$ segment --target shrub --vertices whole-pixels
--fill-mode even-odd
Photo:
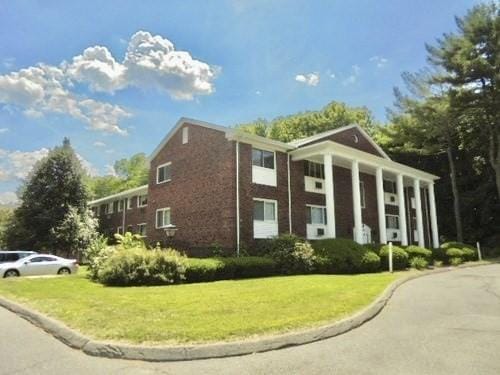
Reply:
[[[361,262],[361,272],[368,272],[366,273],[376,272],[380,270],[380,258],[375,252],[371,251],[367,251],[362,257]]]
[[[397,246],[393,246],[392,256],[393,262],[393,270],[403,270],[407,267],[408,261],[408,254],[401,248]],[[389,255],[389,245],[384,245],[380,251],[381,264],[383,269],[389,269],[389,263],[388,259]]]
[[[449,260],[446,254],[446,250],[445,249],[440,247],[441,248],[436,248],[432,249],[432,259],[435,261],[440,261],[443,263],[448,263]]]
[[[410,245],[404,249],[408,255],[410,263],[413,258],[418,257],[422,258],[427,261],[427,264],[432,258],[432,251],[425,248],[413,245]]]
[[[442,267],[443,265],[443,261],[438,260],[434,260],[433,263],[434,266],[437,267]]]
[[[453,257],[451,258],[450,259],[450,264],[454,266],[461,265],[459,264],[463,263],[463,259],[460,257]]]
[[[97,273],[97,280],[106,285],[121,286],[146,285],[162,285],[179,283],[184,279],[185,269],[185,258],[176,251],[171,249],[163,250],[147,250],[143,248],[131,248],[118,250],[111,254],[102,264]]]
[[[101,235],[93,240],[85,251],[84,250],[84,255],[87,261],[88,265],[88,274],[90,279],[95,280],[97,279],[97,273],[102,263],[116,250],[112,247],[108,247],[108,241],[106,237]]]
[[[421,256],[414,256],[414,257],[410,259],[410,267],[412,268],[419,269],[417,270],[425,269],[428,265],[428,263],[427,259]]]
[[[463,243],[457,242],[452,242],[447,242],[442,244],[440,247],[446,251],[453,248],[461,250],[463,253],[460,257],[465,261],[470,261],[477,260],[477,249],[472,246]]]
[[[447,258],[448,257],[451,261],[451,258],[464,258],[464,253],[461,249],[455,248],[448,248],[446,251]]]
[[[114,233],[114,237],[119,248],[125,249],[140,248],[146,248],[145,244],[143,240],[144,237],[138,234],[133,234],[130,232],[126,232],[126,233],[122,235],[118,233]]]
[[[378,255],[382,246],[383,246],[382,244],[374,243],[370,243],[368,244],[364,244],[363,247],[364,247],[369,251],[371,251]]]
[[[231,279],[235,279],[270,276],[276,274],[276,262],[269,258],[259,257],[229,257],[227,258],[208,258],[204,259],[188,258],[186,261],[185,281],[189,283],[210,281]]]
[[[337,238],[335,239],[327,239],[315,241],[312,245],[318,257],[316,263],[319,272],[330,273],[352,273],[363,272],[363,257],[368,251],[366,248],[350,239]],[[375,259],[371,256],[368,256],[368,258]]]
[[[277,272],[284,274],[290,274],[307,273],[313,270],[315,263],[315,254],[311,245],[295,235],[291,234],[284,234],[269,241],[269,256],[276,262]]]

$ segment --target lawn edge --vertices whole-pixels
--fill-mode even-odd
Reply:
[[[306,344],[340,335],[356,328],[377,316],[390,299],[397,288],[408,281],[421,277],[466,268],[488,265],[493,263],[468,264],[452,268],[452,267],[430,270],[412,274],[394,281],[367,307],[351,316],[327,325],[308,329],[254,339],[250,340],[176,346],[146,346],[105,342],[90,339],[70,328],[61,322],[46,316],[25,306],[0,296],[0,305],[48,333],[63,343],[75,349],[81,350],[88,355],[108,358],[151,361],[157,362],[164,361],[180,361],[237,356],[280,349],[288,347]]]

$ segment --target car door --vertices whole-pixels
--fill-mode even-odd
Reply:
[[[27,260],[22,263],[23,265],[21,271],[20,269],[22,275],[30,276],[47,274],[49,269],[50,265],[46,258],[48,257],[41,256],[37,256]]]

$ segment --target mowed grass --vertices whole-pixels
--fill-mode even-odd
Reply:
[[[387,273],[356,275],[314,275],[279,277],[157,287],[132,287],[126,288],[106,287],[88,280],[84,271],[80,275],[46,278],[20,278],[0,279],[0,295],[27,305],[63,322],[68,326],[96,339],[134,343],[161,344],[196,343],[249,338],[258,335],[275,333],[315,326],[341,319],[350,315],[368,305],[393,281],[401,275]]]

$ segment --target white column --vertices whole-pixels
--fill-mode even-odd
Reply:
[[[386,223],[385,212],[385,204],[383,184],[383,171],[381,167],[376,168],[376,181],[377,203],[378,211],[379,233],[379,242],[382,244],[386,244],[387,242]]]
[[[421,247],[425,247],[424,229],[423,224],[423,220],[421,200],[420,181],[417,177],[414,181],[414,194],[416,210],[416,222],[418,238],[418,245]]]
[[[406,246],[408,245],[407,228],[406,217],[405,198],[404,194],[403,175],[398,173],[397,178],[397,193],[398,197],[399,215],[399,220],[401,236],[401,245]]]
[[[353,160],[352,163],[351,174],[352,172],[352,181],[353,203],[354,227],[354,240],[359,243],[363,243],[362,228],[362,221],[361,198],[360,190],[359,169],[359,164],[357,160]]]
[[[334,192],[333,169],[332,154],[325,154],[324,157],[325,186],[326,213],[327,217],[326,238],[336,238],[335,221],[335,211]]]
[[[431,228],[432,236],[432,244],[433,248],[439,248],[439,238],[437,220],[434,187],[434,182],[430,181],[428,184],[429,199],[430,213]]]

